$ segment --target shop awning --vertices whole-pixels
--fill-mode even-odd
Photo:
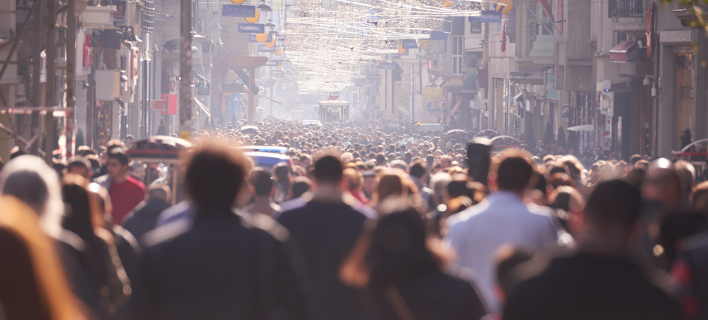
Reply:
[[[209,109],[199,100],[197,98],[193,98],[194,101],[202,110],[210,119],[211,115]]]
[[[610,62],[623,63],[627,62],[628,54],[633,50],[637,48],[637,42],[633,41],[621,41],[617,46],[613,47],[610,51]]]

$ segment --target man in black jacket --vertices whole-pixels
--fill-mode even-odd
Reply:
[[[132,212],[128,214],[122,226],[131,233],[140,244],[144,247],[144,235],[155,228],[157,224],[157,220],[160,213],[170,207],[169,201],[170,197],[170,191],[169,187],[160,185],[153,185],[148,190],[148,199],[137,206]]]
[[[231,211],[239,193],[246,184],[245,177],[249,169],[249,161],[238,151],[227,145],[215,143],[205,143],[195,150],[187,166],[186,177],[186,188],[196,212],[193,223],[175,222],[155,230],[146,236],[147,249],[139,265],[137,278],[134,282],[134,319],[166,320],[209,319],[309,319],[310,305],[302,292],[305,287],[304,268],[299,263],[298,253],[288,242],[288,232],[269,217],[260,214],[252,215],[239,215]]]
[[[642,264],[637,263],[631,254],[633,247],[637,245],[638,235],[637,221],[641,210],[641,200],[640,191],[622,180],[611,180],[598,185],[589,197],[585,211],[583,231],[578,236],[578,251],[567,256],[555,258],[538,275],[523,282],[509,295],[504,314],[504,320],[529,319],[618,319],[668,320],[683,318],[678,303],[660,288],[657,278],[649,276],[650,270]]]
[[[316,190],[304,206],[282,213],[278,221],[289,230],[292,237],[302,252],[309,276],[312,281],[315,300],[322,320],[349,320],[362,319],[362,311],[356,291],[344,285],[339,278],[339,272],[341,265],[352,249],[362,230],[366,215],[353,207],[354,202],[352,197],[342,191],[342,180],[343,168],[339,158],[327,154],[316,161],[314,171]]]

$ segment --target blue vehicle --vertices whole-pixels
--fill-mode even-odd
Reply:
[[[286,154],[288,150],[289,149],[285,147],[269,146],[242,146],[238,148],[245,152],[260,152],[273,153]]]
[[[269,152],[249,151],[244,154],[248,156],[254,161],[254,166],[261,167],[271,170],[274,166],[280,163],[285,163],[289,166],[292,166],[292,161],[289,156],[285,154],[275,153]]]

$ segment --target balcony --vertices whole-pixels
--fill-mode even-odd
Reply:
[[[619,32],[629,34],[640,39],[645,37],[646,25],[646,16],[643,4],[644,0],[608,0],[608,17],[610,21],[610,29],[615,32]]]
[[[643,17],[643,0],[608,0],[608,18],[630,18]]]

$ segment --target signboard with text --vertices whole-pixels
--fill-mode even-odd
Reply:
[[[502,13],[494,10],[484,10],[482,11],[481,11],[479,16],[472,16],[468,17],[468,21],[471,22],[481,22],[496,23],[500,23],[502,19]]]
[[[238,26],[238,33],[264,33],[265,29],[265,28],[264,24],[257,24],[243,23],[239,23]]]
[[[225,4],[222,7],[222,16],[227,17],[242,17],[246,18],[255,17],[255,10],[256,10],[255,6],[247,5]]]

